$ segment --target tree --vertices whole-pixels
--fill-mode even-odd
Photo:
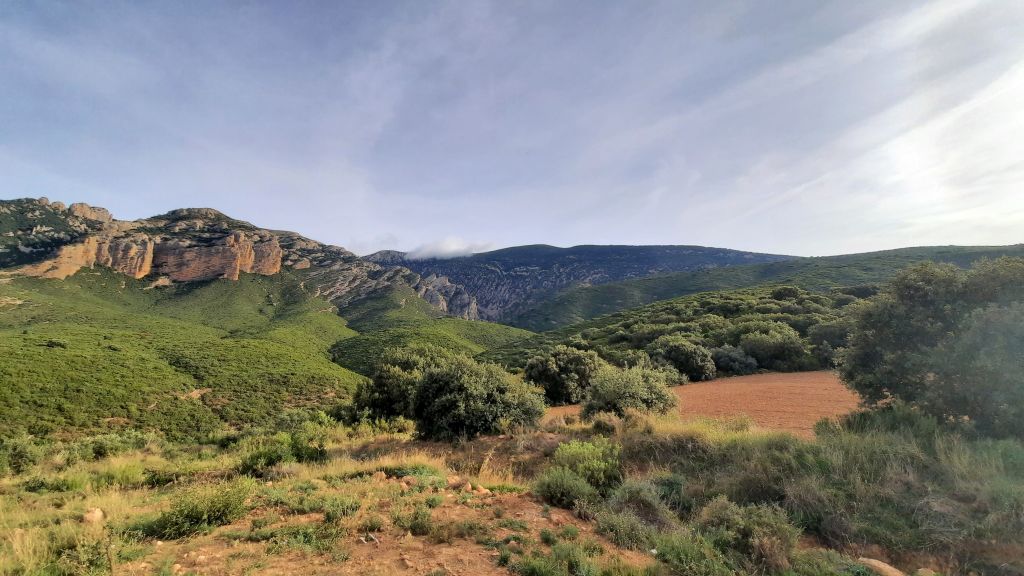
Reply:
[[[712,350],[712,356],[718,370],[733,375],[746,375],[755,373],[758,369],[758,365],[756,360],[748,355],[740,348],[728,345],[726,345]]]
[[[548,356],[536,356],[527,363],[524,373],[527,380],[543,387],[549,403],[553,405],[573,404],[581,401],[590,385],[592,379],[603,363],[597,353],[568,346],[557,345]]]
[[[457,356],[453,352],[435,346],[424,345],[402,348],[393,348],[385,350],[378,361],[371,381],[361,383],[355,392],[353,403],[357,411],[368,412],[376,417],[391,417],[400,416],[412,419],[414,414],[415,400],[418,389],[425,370],[450,363]]]
[[[923,264],[900,273],[878,296],[858,306],[847,348],[841,356],[841,377],[870,404],[897,399],[945,421],[967,421],[984,434],[1024,437],[1024,352],[1024,258],[1003,258],[982,263],[967,274],[949,265]]]
[[[967,417],[982,434],[1000,437],[1012,436],[1024,438],[1024,304],[1016,303],[1007,306],[992,305],[974,312],[966,318],[955,335],[938,347],[932,355],[932,363],[935,370],[932,381],[926,390],[922,402],[927,412],[949,418]]]
[[[593,380],[588,396],[583,407],[583,417],[587,418],[599,412],[608,412],[623,416],[627,410],[632,409],[647,412],[667,413],[676,403],[676,397],[667,387],[667,380],[664,372],[640,367],[621,369],[606,367],[600,370]]]
[[[686,375],[690,381],[697,381],[710,380],[716,377],[716,367],[710,351],[706,348],[692,343],[683,336],[676,334],[669,334],[658,338],[648,348],[648,353],[654,358],[659,358],[669,363],[681,373]]]
[[[418,433],[425,438],[446,440],[502,432],[514,427],[535,425],[543,413],[545,407],[540,391],[509,374],[499,366],[491,364],[480,364],[465,356],[454,356],[451,361],[425,370],[415,397],[414,417]]]

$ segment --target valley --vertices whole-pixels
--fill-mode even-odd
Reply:
[[[864,576],[890,569],[912,574],[1018,574],[1024,526],[1024,403],[1020,349],[1024,319],[1024,260],[1021,245],[917,248],[822,258],[802,258],[692,246],[525,246],[445,259],[417,259],[393,250],[363,256],[292,233],[265,229],[209,209],[183,209],[128,223],[87,205],[24,199],[0,203],[0,575],[355,574],[602,576]]]

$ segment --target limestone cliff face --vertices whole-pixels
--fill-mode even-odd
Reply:
[[[242,232],[233,232],[216,243],[209,245],[195,245],[189,240],[173,239],[157,244],[153,258],[153,268],[157,274],[178,282],[217,279],[238,280],[241,272],[268,275],[277,274],[281,269],[283,252],[276,237],[264,238]]]
[[[381,265],[361,259],[343,248],[325,245],[293,233],[260,229],[246,222],[235,220],[211,208],[181,209],[148,219],[128,222],[115,220],[107,210],[78,203],[68,206],[43,200],[0,201],[0,269],[0,273],[64,279],[84,268],[106,267],[136,279],[151,278],[155,286],[178,282],[204,281],[217,279],[238,280],[242,273],[274,275],[286,268],[304,274],[306,287],[340,307],[395,284],[406,285],[442,312],[465,319],[478,319],[476,300],[447,278],[431,275],[425,278],[405,268]]]

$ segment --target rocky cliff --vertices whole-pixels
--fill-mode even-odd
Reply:
[[[580,246],[565,248],[542,245],[509,248],[468,256],[444,259],[411,259],[401,252],[390,250],[378,252],[364,258],[383,266],[408,268],[425,278],[440,277],[463,288],[477,303],[477,312],[481,318],[515,324],[519,315],[569,289],[649,277],[661,274],[744,264],[752,264],[785,260],[791,257],[698,246]]]
[[[223,279],[237,280],[242,273],[273,275],[287,268],[306,277],[305,286],[341,306],[399,282],[414,288],[422,298],[447,314],[468,319],[478,319],[476,301],[461,287],[433,274],[425,278],[403,267],[383,266],[361,259],[343,248],[322,244],[293,233],[262,229],[210,209],[183,209],[147,219],[128,222],[114,219],[107,210],[78,203],[67,206],[44,199],[0,201],[0,268],[7,274],[63,279],[85,268],[106,267],[137,279],[150,278],[157,284]]]

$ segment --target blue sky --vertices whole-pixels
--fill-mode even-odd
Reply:
[[[107,206],[121,219],[139,218],[186,206],[209,206],[268,228],[289,229],[363,253],[387,247],[436,254],[521,244],[698,244],[802,255],[821,255],[930,244],[1006,244],[1024,241],[1024,1],[1014,0],[875,1],[527,1],[402,2],[12,2],[0,4],[0,198],[40,196]]]

